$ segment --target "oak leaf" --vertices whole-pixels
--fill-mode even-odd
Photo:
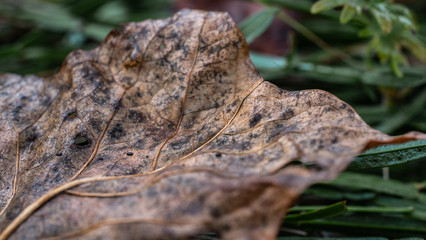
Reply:
[[[216,232],[222,239],[274,239],[286,211],[302,191],[315,182],[334,179],[355,156],[365,149],[380,144],[401,142],[426,137],[419,133],[411,133],[398,137],[390,137],[367,126],[351,107],[330,94],[321,90],[285,91],[261,79],[250,61],[247,45],[240,31],[227,14],[221,13],[184,10],[167,19],[125,24],[118,30],[113,30],[100,46],[90,51],[74,51],[67,57],[58,73],[50,78],[7,74],[0,77],[0,210],[0,239],[81,238],[90,239],[186,239],[207,232]]]

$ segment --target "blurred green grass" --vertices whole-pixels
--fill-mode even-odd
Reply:
[[[140,21],[150,18],[163,18],[171,15],[171,0],[142,1],[135,1],[87,0],[83,1],[71,0],[53,1],[31,0],[18,1],[10,0],[4,0],[0,5],[0,73],[11,72],[21,74],[30,74],[49,75],[53,73],[60,67],[63,60],[68,53],[76,49],[91,49],[101,43],[111,29],[118,27],[122,23],[136,21]]]

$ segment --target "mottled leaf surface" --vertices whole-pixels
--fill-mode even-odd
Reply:
[[[390,137],[367,126],[352,108],[329,93],[318,90],[310,90],[294,92],[283,90],[262,79],[255,70],[249,58],[247,45],[240,31],[227,14],[184,10],[167,19],[125,24],[118,30],[112,31],[101,46],[90,51],[75,51],[68,56],[58,74],[46,79],[33,76],[4,75],[0,77],[0,223],[1,239],[79,238],[86,239],[186,239],[200,233],[216,232],[224,239],[274,239],[285,213],[300,193],[312,183],[332,179],[347,166],[354,157],[366,148],[382,144],[424,138],[419,132],[397,137]]]

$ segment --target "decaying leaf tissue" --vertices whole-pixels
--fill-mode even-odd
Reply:
[[[283,90],[262,79],[255,70],[249,58],[248,48],[243,36],[236,25],[227,14],[184,10],[167,19],[125,24],[120,30],[112,31],[101,46],[90,51],[75,51],[66,58],[60,71],[50,78],[6,74],[0,77],[0,223],[1,239],[79,238],[90,239],[185,239],[200,233],[214,232],[224,239],[274,239],[286,211],[302,191],[315,182],[332,179],[338,175],[358,153],[369,147],[386,143],[407,141],[425,137],[419,133],[411,133],[398,137],[390,137],[367,126],[350,106],[325,91],[311,90],[293,92]]]

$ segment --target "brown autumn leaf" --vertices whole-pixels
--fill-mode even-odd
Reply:
[[[285,213],[301,192],[314,182],[335,178],[361,150],[379,144],[405,141],[426,137],[418,132],[394,138],[372,129],[366,125],[350,106],[325,91],[311,90],[294,92],[282,90],[261,78],[250,61],[246,42],[238,28],[225,13],[219,13],[184,10],[165,20],[153,20],[123,25],[122,29],[112,31],[101,46],[91,51],[75,51],[67,57],[59,73],[47,79],[30,76],[22,77],[10,74],[0,77],[0,173],[0,221],[1,239],[79,238],[92,239],[186,239],[200,233],[214,231],[224,239],[273,239]]]

